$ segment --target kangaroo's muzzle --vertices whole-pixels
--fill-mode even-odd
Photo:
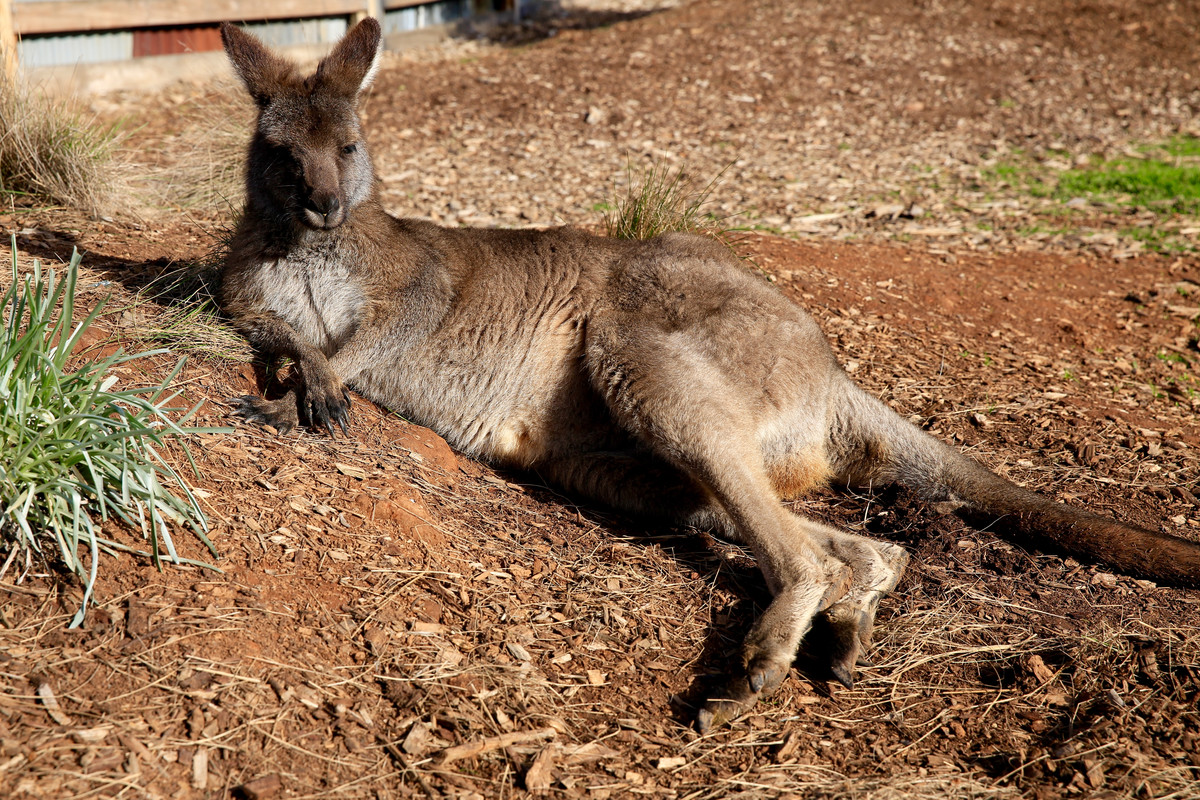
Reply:
[[[336,192],[319,192],[313,191],[303,209],[304,222],[314,228],[326,230],[335,228],[344,222],[346,217],[344,205]]]

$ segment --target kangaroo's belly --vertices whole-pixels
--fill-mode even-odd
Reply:
[[[567,305],[514,320],[475,314],[470,322],[450,322],[420,340],[390,347],[385,342],[373,363],[356,375],[343,377],[361,393],[440,433],[455,449],[495,463],[527,468],[547,460],[558,448],[580,445],[579,437],[606,439],[605,432],[611,425],[605,406],[590,386],[585,370],[582,321]]]

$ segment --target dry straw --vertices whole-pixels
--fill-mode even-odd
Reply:
[[[0,77],[0,191],[26,203],[51,203],[79,209],[93,216],[113,215],[127,201],[126,188],[130,172],[126,163],[117,157],[121,136],[116,128],[99,126],[88,120],[72,101],[53,98],[17,82]]]

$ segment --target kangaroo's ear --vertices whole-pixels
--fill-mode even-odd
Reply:
[[[382,31],[379,22],[374,18],[366,17],[347,33],[329,54],[319,63],[314,79],[314,87],[341,96],[354,98],[371,84],[378,69]]]
[[[221,35],[226,52],[250,94],[261,107],[275,95],[295,72],[295,66],[290,62],[275,55],[257,38],[228,22],[221,24]]]

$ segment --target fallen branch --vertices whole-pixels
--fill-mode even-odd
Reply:
[[[518,744],[552,739],[558,734],[554,728],[544,728],[531,731],[514,732],[450,747],[442,751],[436,759],[442,764],[448,764],[461,759],[480,755],[484,753]]]

